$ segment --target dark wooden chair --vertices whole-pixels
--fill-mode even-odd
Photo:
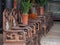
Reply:
[[[17,22],[17,16],[16,18],[17,14],[14,13],[16,13],[15,10],[12,10],[10,13],[7,8],[5,11],[4,9],[3,16],[3,42],[4,44],[2,45],[27,45],[28,42],[30,42],[29,45],[31,44],[31,40],[30,40],[32,37],[32,28],[28,26],[24,26],[23,24],[17,24],[18,20]],[[8,24],[7,22],[8,20]],[[9,27],[8,28],[8,26],[9,26]]]

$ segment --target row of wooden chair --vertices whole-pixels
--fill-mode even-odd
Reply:
[[[40,16],[42,15],[38,16],[38,18],[34,19],[29,18],[29,22],[27,26],[23,25],[22,22],[22,17],[20,16],[22,16],[19,10],[18,12],[16,9],[12,9],[12,11],[11,11],[7,9],[5,9],[3,13],[3,45],[40,45],[40,40],[43,34],[44,35],[48,32],[46,31],[50,29],[47,28],[50,28],[52,26],[53,22],[53,21],[50,14],[49,13],[42,16]]]

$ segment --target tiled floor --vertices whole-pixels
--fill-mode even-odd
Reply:
[[[60,45],[60,22],[55,22],[54,25],[49,32],[45,37],[43,36],[41,40],[41,45]]]

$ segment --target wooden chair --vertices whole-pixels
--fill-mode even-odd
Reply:
[[[3,12],[3,42],[4,44],[3,45],[28,45],[26,43],[28,43],[30,41],[31,44],[31,41],[30,40],[32,38],[32,29],[29,26],[25,26],[21,24],[21,25],[19,24],[19,25],[17,25],[17,17],[14,16],[14,13],[16,15],[15,12],[12,10],[10,13],[7,9],[6,10],[4,10],[4,12]],[[6,24],[7,21],[9,22]],[[8,24],[10,24],[8,25]],[[8,12],[9,12],[9,13]],[[15,24],[14,23],[15,23]],[[7,27],[6,27],[7,26]],[[8,27],[9,26],[9,27]]]

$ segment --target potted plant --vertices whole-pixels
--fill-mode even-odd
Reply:
[[[28,25],[28,14],[29,10],[31,7],[31,5],[30,0],[26,0],[28,1],[22,1],[21,5],[22,7],[23,14],[22,15],[22,20],[24,25]]]
[[[48,1],[49,0],[40,0],[40,6],[41,4],[40,10],[40,14],[43,15],[44,15],[45,10],[44,12],[45,9],[43,8],[47,5]]]
[[[32,0],[31,4],[32,2],[32,6],[30,10],[31,12],[29,16],[30,18],[35,19],[37,18],[38,14],[37,13],[36,4],[35,0]]]
[[[40,3],[40,8],[39,8],[41,16],[42,15],[44,15],[44,7],[48,2],[48,0],[38,0],[39,5]]]

